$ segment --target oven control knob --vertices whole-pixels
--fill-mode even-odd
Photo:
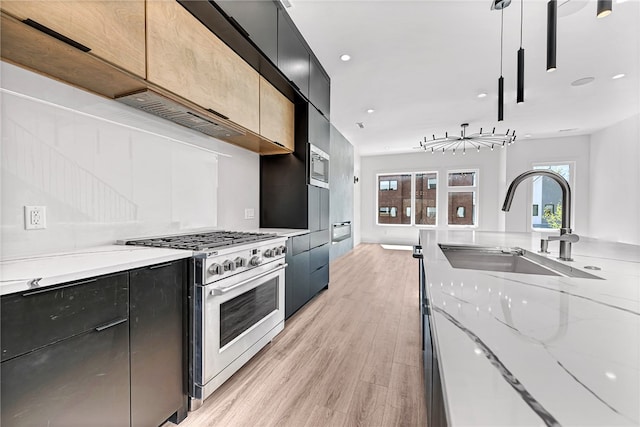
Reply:
[[[214,263],[209,266],[208,271],[211,275],[220,275],[224,274],[224,269],[223,265],[216,263]]]
[[[286,246],[278,246],[280,247],[276,248],[276,255],[281,255],[285,253],[286,253]]]
[[[267,249],[263,252],[263,255],[265,258],[269,258],[274,256],[274,252],[273,249]]]
[[[225,260],[223,263],[224,272],[225,271],[234,271],[236,268],[236,263],[230,260]]]
[[[235,263],[235,267],[237,268],[244,267],[247,265],[247,261],[246,258],[240,257],[236,257],[234,261]]]
[[[250,259],[249,264],[252,266],[257,266],[261,264],[262,263],[262,259],[258,256],[254,256]]]

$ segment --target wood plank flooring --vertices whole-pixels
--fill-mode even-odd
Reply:
[[[241,427],[268,426],[290,427],[333,426],[426,426],[426,413],[421,356],[421,347],[418,298],[418,265],[409,251],[386,250],[375,244],[362,244],[331,264],[329,289],[321,293],[286,322],[285,330],[280,334],[210,397],[199,410],[190,413],[180,427],[207,426]]]

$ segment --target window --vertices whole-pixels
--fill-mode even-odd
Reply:
[[[430,173],[415,173],[415,201],[416,211],[415,224],[420,225],[436,225],[437,188],[436,190],[437,175],[434,171]]]
[[[377,175],[378,185],[377,203],[378,207],[377,224],[415,225],[437,225],[437,173],[433,172],[417,173],[389,174]]]
[[[411,200],[412,174],[388,174],[386,175],[378,175],[378,209],[377,224],[384,224],[411,225]],[[405,215],[408,211],[409,215]]]
[[[478,171],[454,171],[448,173],[448,225],[477,226],[477,189]]]
[[[396,180],[383,180],[381,181],[380,182],[380,191],[394,191],[398,189],[398,181]]]
[[[546,229],[551,230],[561,228],[562,207],[562,191],[559,185],[553,180],[547,177],[542,177],[538,176],[533,178],[532,205],[533,206],[532,213],[531,222],[533,229],[542,230]],[[534,165],[534,169],[550,170],[556,172],[565,178],[573,190],[572,178],[573,162],[563,162],[548,164]]]

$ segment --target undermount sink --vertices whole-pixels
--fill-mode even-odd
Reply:
[[[439,244],[442,251],[453,268],[519,273],[596,279],[602,280],[602,278],[548,258],[517,247],[491,247],[471,245],[447,244]]]

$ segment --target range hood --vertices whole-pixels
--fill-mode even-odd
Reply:
[[[204,112],[199,112],[173,100],[166,96],[149,88],[143,90],[121,96],[117,96],[115,100],[135,108],[165,119],[216,138],[223,139],[246,135],[246,132],[231,126],[223,119],[216,119],[214,113],[205,116]]]

